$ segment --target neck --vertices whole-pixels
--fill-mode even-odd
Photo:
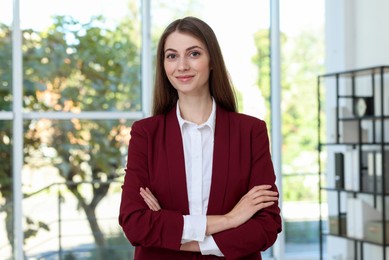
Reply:
[[[179,105],[180,109],[181,117],[186,120],[197,124],[199,125],[207,121],[212,111],[212,99],[210,95],[206,96],[208,97],[189,98],[191,99],[185,98],[180,98]]]

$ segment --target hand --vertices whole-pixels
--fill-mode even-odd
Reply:
[[[147,186],[145,189],[141,187],[140,190],[140,194],[151,211],[157,211],[161,210],[161,208],[156,198],[152,193]],[[181,251],[200,252],[200,248],[198,242],[195,241],[191,241],[180,245],[180,249]]]
[[[183,244],[181,244],[180,249],[182,251],[199,252],[200,252],[200,248],[198,242],[196,241],[191,241]]]
[[[268,190],[273,186],[269,185],[260,185],[252,188],[248,193],[244,195],[231,211],[225,215],[230,222],[233,227],[237,227],[241,225],[247,221],[257,212],[262,209],[270,206],[274,204],[274,201],[278,201],[278,193],[274,191]]]
[[[147,188],[145,189],[141,187],[140,190],[140,194],[144,200],[147,205],[148,205],[149,209],[153,211],[157,211],[161,210],[161,208],[159,204],[157,199],[156,198],[149,189],[149,188],[145,187]]]

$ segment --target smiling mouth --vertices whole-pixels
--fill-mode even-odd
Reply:
[[[177,76],[176,78],[180,81],[185,82],[190,80],[195,76]]]

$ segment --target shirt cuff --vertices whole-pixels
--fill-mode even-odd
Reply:
[[[182,238],[181,244],[189,241],[204,241],[205,237],[206,227],[206,216],[204,215],[184,215],[184,224]]]
[[[224,255],[220,250],[213,238],[213,236],[206,236],[204,240],[205,241],[199,242],[198,241],[200,249],[202,255],[214,255],[222,257],[224,257]]]

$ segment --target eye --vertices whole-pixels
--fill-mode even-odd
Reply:
[[[165,58],[168,59],[174,59],[178,56],[177,55],[173,53],[170,53],[166,55]]]
[[[194,51],[190,53],[190,56],[195,57],[197,57],[201,55],[202,54],[198,51]]]

